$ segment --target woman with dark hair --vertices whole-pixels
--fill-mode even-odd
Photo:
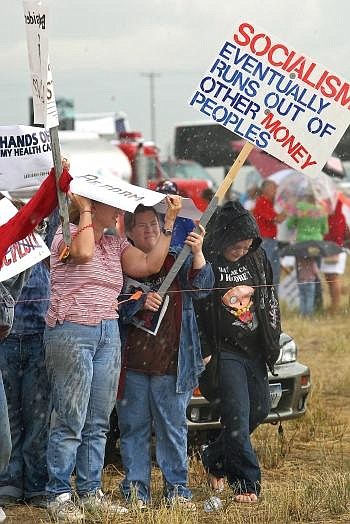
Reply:
[[[134,498],[139,507],[144,507],[151,499],[151,443],[153,430],[156,438],[156,458],[164,479],[164,496],[169,506],[180,505],[187,510],[195,509],[195,505],[191,502],[192,494],[187,484],[188,476],[187,447],[187,426],[186,409],[194,388],[198,386],[198,378],[204,367],[193,306],[193,301],[206,296],[213,285],[213,276],[210,264],[206,263],[202,251],[204,228],[200,233],[190,232],[185,242],[192,250],[170,288],[168,296],[169,302],[156,336],[146,332],[138,327],[140,323],[147,324],[150,317],[162,307],[162,297],[156,292],[175,261],[179,248],[171,247],[161,269],[142,281],[141,288],[147,286],[139,299],[126,302],[121,308],[121,319],[127,330],[123,347],[123,370],[125,379],[122,397],[117,404],[120,433],[120,446],[125,475],[121,487],[121,492],[127,501],[132,502]],[[136,247],[146,253],[152,250],[162,232],[157,214],[153,208],[139,206],[133,215],[128,213],[124,216],[126,233]]]
[[[270,404],[267,366],[272,372],[279,353],[280,314],[274,286],[271,267],[264,250],[260,247],[261,241],[256,223],[253,217],[238,201],[228,202],[216,213],[204,243],[204,253],[207,260],[211,263],[215,277],[214,290],[208,298],[196,303],[196,309],[203,357],[213,356],[200,380],[201,390],[208,399],[219,401],[223,429],[218,439],[205,447],[202,452],[203,463],[208,473],[211,487],[217,490],[223,489],[224,476],[235,493],[235,502],[257,502],[261,487],[261,475],[259,463],[249,436],[269,413]]]

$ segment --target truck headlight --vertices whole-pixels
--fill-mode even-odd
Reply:
[[[284,333],[280,334],[280,352],[279,357],[276,364],[283,364],[291,362],[295,362],[297,359],[297,347],[295,341],[291,337]]]

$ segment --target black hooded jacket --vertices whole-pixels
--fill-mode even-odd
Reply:
[[[259,343],[256,352],[261,353],[271,372],[279,355],[279,338],[281,333],[279,304],[273,284],[271,267],[264,251],[260,246],[261,240],[256,222],[252,215],[237,201],[226,202],[216,213],[209,225],[203,248],[206,260],[211,263],[216,279],[215,288],[221,288],[219,267],[225,248],[243,240],[254,239],[247,254],[240,259],[248,269],[253,281],[254,290],[254,305],[259,327],[258,335]],[[210,295],[196,304],[197,323],[199,328],[203,357],[213,355],[215,361],[220,348],[222,321],[222,307],[221,302],[222,290],[214,289]]]

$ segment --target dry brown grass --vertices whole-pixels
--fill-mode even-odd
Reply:
[[[230,524],[277,524],[302,523],[325,524],[350,522],[350,305],[348,293],[343,295],[343,310],[335,316],[320,314],[311,320],[303,320],[293,313],[284,314],[283,329],[295,338],[299,346],[299,359],[310,366],[312,374],[312,388],[306,416],[299,420],[283,424],[283,437],[278,433],[277,426],[263,425],[255,432],[254,441],[263,469],[263,495],[259,504],[248,506],[233,504],[230,490],[226,489],[222,497],[223,506],[220,511],[213,513],[204,513],[203,502],[210,494],[206,484],[204,471],[196,456],[191,457],[191,469],[190,482],[198,508],[195,514],[187,514],[179,509],[171,511],[163,506],[161,500],[161,479],[159,471],[155,470],[153,475],[154,503],[152,508],[143,512],[133,510],[126,516],[105,515],[101,518],[87,516],[86,523],[125,524],[196,524],[207,523]],[[45,511],[19,507],[7,510],[8,523],[32,524],[50,522]],[[117,492],[117,486],[122,477],[121,471],[107,471],[104,479],[105,489]],[[350,268],[348,267],[346,286],[350,290]]]

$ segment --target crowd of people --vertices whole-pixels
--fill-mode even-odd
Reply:
[[[80,521],[86,511],[127,512],[131,504],[144,509],[151,501],[151,438],[155,435],[157,463],[162,473],[164,500],[170,508],[179,505],[189,511],[196,510],[188,480],[186,409],[194,388],[198,386],[201,376],[209,387],[221,383],[215,394],[220,402],[224,427],[219,439],[203,450],[202,457],[211,489],[222,489],[226,477],[236,502],[253,503],[258,500],[261,488],[260,466],[250,440],[251,433],[266,416],[270,407],[267,370],[272,370],[278,355],[280,325],[278,300],[273,285],[272,269],[261,244],[258,228],[252,215],[237,202],[228,202],[213,216],[206,238],[204,229],[178,219],[182,198],[167,188],[167,212],[160,217],[153,208],[139,206],[133,214],[77,195],[71,195],[70,226],[72,242],[68,250],[64,243],[62,229],[57,223],[57,211],[49,218],[46,240],[51,250],[51,257],[1,285],[0,348],[0,415],[2,420],[0,446],[0,507],[23,503],[47,509],[59,521]],[[111,410],[117,407],[124,478],[119,487],[124,504],[101,491],[106,438]],[[168,303],[157,291],[185,243],[191,252],[167,293]],[[155,336],[148,328],[161,309],[163,317]],[[122,217],[126,236],[108,233]],[[135,284],[132,293],[127,292],[129,279]],[[173,235],[187,227],[186,234]]]
[[[285,246],[285,241],[279,239],[279,226],[284,225],[293,232],[292,237],[296,244],[311,241],[320,242],[320,251],[322,247],[322,241],[331,241],[342,249],[349,236],[349,230],[342,209],[342,202],[338,199],[333,212],[328,214],[321,202],[317,201],[312,191],[306,191],[299,200],[292,214],[288,214],[284,211],[276,212],[275,199],[277,185],[273,180],[265,179],[258,191],[254,189],[255,198],[252,200],[250,196],[243,204],[255,217],[263,241],[262,245],[270,261],[273,272],[273,280],[277,290],[280,283],[281,273],[281,247]],[[329,286],[330,302],[329,311],[333,313],[339,311],[342,291],[341,282],[341,275],[345,273],[346,261],[346,251],[328,256],[312,255],[305,253],[295,256],[295,265],[299,296],[299,311],[302,316],[309,316],[314,313],[321,293],[321,275],[323,274]]]
[[[45,239],[51,251],[51,258],[0,284],[0,490],[0,507],[22,502],[47,509],[57,519],[63,521],[81,521],[85,511],[127,512],[131,504],[143,509],[151,503],[151,442],[155,436],[157,462],[162,474],[164,501],[170,508],[179,505],[191,511],[196,509],[188,482],[186,410],[194,388],[199,384],[206,397],[219,403],[223,430],[218,439],[203,447],[201,455],[210,488],[220,492],[226,479],[237,503],[256,503],[259,499],[261,488],[261,471],[250,435],[266,417],[270,408],[268,369],[272,372],[279,354],[280,318],[278,291],[280,266],[276,225],[286,220],[286,213],[277,213],[274,208],[275,182],[265,180],[250,211],[237,201],[228,201],[216,211],[206,231],[189,220],[180,218],[181,200],[176,187],[168,182],[158,189],[166,193],[167,211],[162,217],[151,207],[138,206],[134,213],[124,213],[115,207],[71,194],[70,221],[72,244],[67,249],[56,210],[49,218]],[[287,219],[287,226],[297,230],[297,241],[330,239],[342,246],[347,226],[338,203],[333,216],[325,217],[311,195],[298,205],[297,214]],[[116,405],[124,476],[119,488],[123,503],[102,492],[102,477],[106,440],[111,412]],[[301,314],[312,314],[315,298],[315,281],[319,270],[318,259],[297,258],[297,269],[301,292]],[[167,300],[157,292],[184,244],[190,247],[190,253],[167,293]],[[324,261],[329,267],[327,275],[334,306],[339,304],[339,261]],[[153,333],[154,320],[161,311],[162,320]],[[120,235],[116,223],[123,221]]]

